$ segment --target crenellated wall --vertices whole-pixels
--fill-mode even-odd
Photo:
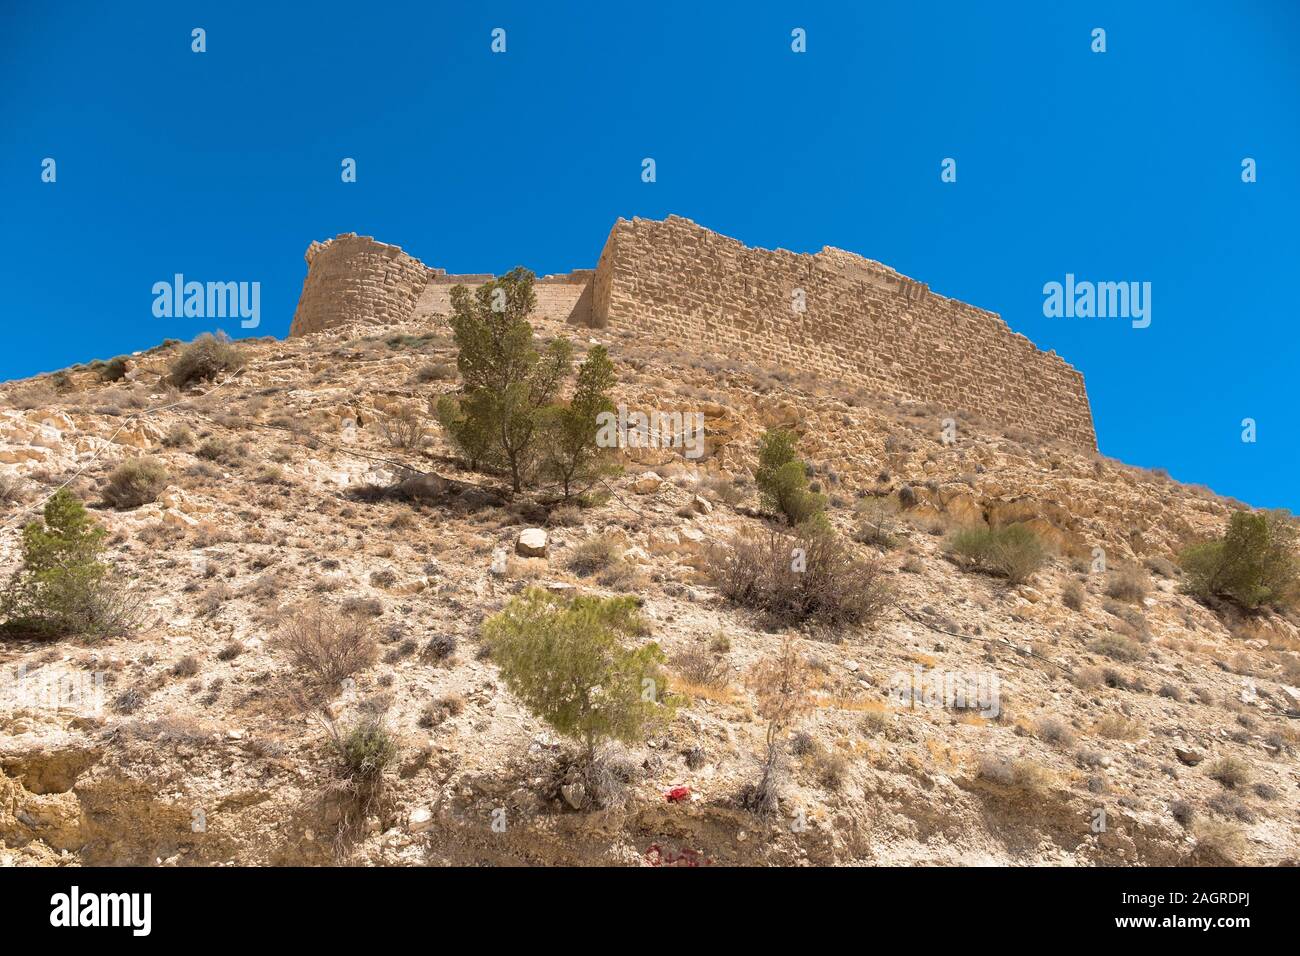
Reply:
[[[930,292],[928,288],[878,263],[829,246],[813,255],[753,248],[672,215],[665,220],[618,220],[604,248],[592,287],[593,323],[636,327],[682,348],[699,347],[778,367],[809,370],[887,396],[979,413],[996,422],[1091,449],[1097,444],[1082,375],[1053,352],[1041,352],[1027,338],[1011,331],[998,315]]]
[[[1097,445],[1082,375],[1053,352],[1041,352],[1027,338],[1011,331],[998,315],[943,296],[881,264],[830,246],[813,255],[753,248],[672,215],[665,220],[617,220],[595,269],[540,277],[535,286],[538,315],[598,327],[611,324],[644,332],[679,349],[697,347],[776,367],[801,369],[888,397],[975,412],[1001,424],[1089,448]],[[398,248],[350,233],[307,249],[308,274],[289,334],[300,335],[348,322],[386,323],[420,321],[450,312],[449,290],[456,284],[475,285],[491,279],[491,275],[454,275],[427,267]]]

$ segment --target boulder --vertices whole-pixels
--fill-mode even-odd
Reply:
[[[528,528],[520,532],[515,545],[516,553],[524,557],[545,557],[547,553],[548,537],[547,532],[540,528]]]
[[[656,473],[652,471],[647,471],[637,478],[632,487],[634,492],[641,494],[650,494],[656,492],[663,482],[663,479]]]

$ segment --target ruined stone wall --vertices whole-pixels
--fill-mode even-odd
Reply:
[[[665,221],[619,219],[612,229],[596,269],[544,276],[536,280],[537,315],[598,327],[614,324],[653,336],[672,348],[716,351],[779,368],[804,370],[887,397],[978,413],[1001,424],[1095,449],[1095,434],[1082,376],[1053,352],[1042,352],[1023,336],[1012,332],[996,314],[930,292],[927,287],[876,262],[828,246],[815,255],[752,248],[672,215]],[[350,322],[382,323],[431,321],[450,312],[450,290],[455,284],[476,285],[494,278],[490,274],[454,275],[426,266],[396,247],[350,233],[307,249],[308,274],[289,334],[299,335]],[[803,312],[793,308],[797,289],[803,291]]]
[[[877,263],[829,246],[814,255],[750,248],[674,215],[664,221],[619,219],[610,234],[591,285],[591,323],[636,327],[676,349],[708,349],[776,367],[802,369],[886,396],[977,413],[1001,424],[1095,449],[1096,439],[1082,375],[1053,352],[1041,352],[1027,338],[1011,331],[998,315],[930,292],[927,287]],[[793,308],[797,290],[803,290],[804,311]]]
[[[434,272],[396,246],[376,242],[373,238],[347,233],[322,243],[313,241],[306,253],[308,272],[290,330],[290,336],[302,335],[350,322],[386,323],[411,319],[423,290]]]

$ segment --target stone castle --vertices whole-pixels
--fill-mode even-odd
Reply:
[[[738,356],[775,367],[801,369],[888,397],[978,413],[1002,425],[1095,450],[1095,431],[1082,375],[1054,352],[1042,352],[1023,336],[1011,331],[997,314],[945,297],[879,263],[827,246],[815,255],[751,248],[674,215],[663,221],[619,218],[609,235],[596,268],[540,277],[535,285],[539,313],[589,327],[634,327],[663,342]],[[346,234],[307,249],[308,272],[289,334],[296,336],[351,322],[406,322],[448,314],[452,286],[490,281],[491,275],[449,275],[373,238]]]

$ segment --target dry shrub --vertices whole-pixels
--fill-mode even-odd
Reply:
[[[580,576],[588,576],[606,570],[623,558],[623,549],[613,538],[605,536],[597,536],[586,539],[575,546],[568,557],[566,564],[569,569]]]
[[[747,492],[744,486],[738,479],[725,475],[712,475],[702,482],[706,496],[717,502],[734,508],[741,504],[747,497]]]
[[[139,457],[122,462],[110,475],[102,494],[106,504],[116,509],[133,508],[154,501],[167,485],[169,477],[166,467],[157,459],[152,457]]]
[[[1226,788],[1233,789],[1248,784],[1254,775],[1249,764],[1242,760],[1231,756],[1226,756],[1216,761],[1208,770],[1208,775]]]
[[[381,416],[378,421],[379,427],[385,438],[392,447],[410,450],[419,450],[427,444],[429,436],[426,421],[419,411],[410,406],[401,406],[395,410]]]
[[[14,503],[24,501],[26,494],[26,484],[22,477],[15,472],[0,473],[0,503]]]
[[[868,498],[859,503],[856,509],[862,521],[854,537],[858,541],[884,551],[894,548],[897,544],[896,523],[898,507],[892,498]]]
[[[670,661],[673,667],[690,685],[721,688],[726,686],[732,668],[723,657],[714,655],[697,648],[692,648],[677,655]]]
[[[813,671],[792,640],[786,640],[777,654],[762,660],[749,672],[747,683],[757,696],[757,714],[767,721],[761,776],[757,782],[743,786],[739,795],[740,806],[760,814],[773,814],[779,807],[784,737],[794,724],[815,709],[816,704],[812,694]]]
[[[1023,584],[1047,562],[1049,556],[1046,548],[1032,529],[1022,524],[1013,524],[999,528],[979,526],[960,529],[950,537],[946,547],[947,553],[962,565],[991,574],[1004,577],[1012,584]]]
[[[1133,603],[1139,603],[1147,596],[1150,582],[1145,572],[1139,567],[1129,565],[1113,572],[1107,582],[1106,591],[1108,597]]]
[[[1037,720],[1035,726],[1036,735],[1043,741],[1067,747],[1073,746],[1075,739],[1074,733],[1067,722],[1060,718],[1052,716],[1044,716]]]
[[[1049,770],[1029,760],[1021,758],[1013,759],[992,755],[985,755],[979,759],[978,774],[980,778],[1010,789],[1018,790],[1026,794],[1040,797],[1050,790],[1053,783],[1053,776]]]
[[[170,376],[172,384],[179,388],[183,388],[190,383],[209,380],[224,372],[233,372],[243,367],[245,360],[241,351],[225,335],[215,336],[209,333],[203,333],[183,349],[171,366]]]
[[[308,605],[290,614],[277,628],[276,643],[288,656],[293,665],[323,685],[334,685],[372,663],[376,655],[376,644],[371,623],[364,616],[344,613],[321,605]]]
[[[810,621],[831,626],[873,623],[893,600],[879,560],[856,560],[840,538],[824,530],[801,530],[792,534],[773,530],[759,537],[738,535],[729,546],[710,549],[706,564],[716,585],[725,597],[740,605],[761,611],[781,623]]]
[[[1247,841],[1240,827],[1233,824],[1209,818],[1203,818],[1194,822],[1192,829],[1197,841],[1195,853],[1209,863],[1221,865],[1235,865],[1239,863],[1247,848]]]
[[[1142,726],[1138,722],[1118,713],[1110,713],[1101,718],[1094,728],[1094,732],[1099,735],[1110,739],[1129,740],[1142,736]]]
[[[1128,637],[1119,634],[1107,633],[1092,640],[1087,647],[1092,651],[1115,660],[1130,662],[1139,660],[1146,656],[1146,651],[1140,643]]]
[[[1078,581],[1070,580],[1061,588],[1062,603],[1068,608],[1075,611],[1082,610],[1085,598],[1085,591]]]
[[[426,729],[431,729],[439,725],[449,718],[457,716],[464,711],[465,703],[464,698],[457,694],[453,694],[440,697],[426,705],[422,710],[417,722],[420,727]]]

